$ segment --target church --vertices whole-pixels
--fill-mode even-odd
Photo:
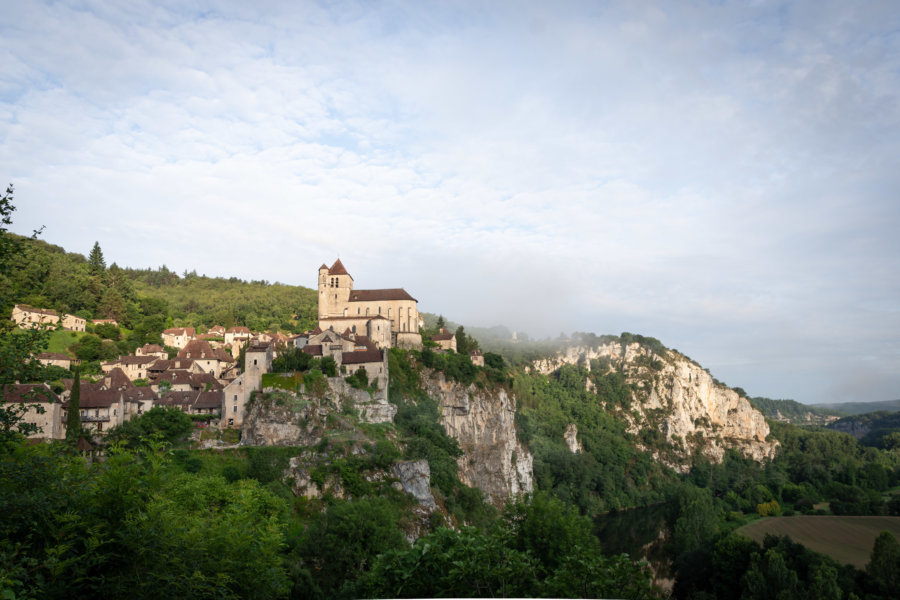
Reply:
[[[417,310],[417,300],[402,288],[354,290],[353,279],[338,258],[330,268],[323,264],[318,270],[318,312],[319,328],[324,331],[330,328],[339,333],[349,332],[358,335],[365,335],[380,348],[398,347],[409,348],[422,348],[422,340],[419,329],[425,325]]]

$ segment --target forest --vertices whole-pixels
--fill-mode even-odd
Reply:
[[[660,431],[628,432],[618,415],[628,410],[634,389],[616,369],[564,367],[547,376],[523,369],[528,357],[543,350],[520,344],[511,351],[476,338],[464,342],[484,347],[486,367],[473,367],[463,354],[390,350],[390,400],[398,409],[393,423],[366,424],[347,407],[331,416],[323,441],[312,447],[234,447],[222,450],[200,448],[190,438],[203,435],[187,415],[175,409],[155,408],[107,434],[101,456],[86,454],[75,440],[31,444],[22,404],[0,403],[0,598],[173,598],[544,597],[863,599],[900,598],[900,544],[892,533],[879,534],[863,569],[843,564],[781,536],[755,542],[737,531],[748,522],[794,515],[900,515],[900,451],[863,445],[847,433],[770,421],[771,435],[781,443],[774,460],[758,463],[731,450],[720,464],[697,458],[683,474],[651,456],[672,451]],[[87,259],[41,242],[8,234],[13,196],[9,190],[0,203],[0,271],[4,308],[20,302],[93,316],[121,316],[120,341],[129,345],[169,324],[209,325],[235,323],[303,327],[315,313],[315,298],[301,288],[176,275],[165,270],[135,271],[106,265],[98,244]],[[486,502],[480,490],[463,485],[458,476],[459,443],[441,427],[438,404],[424,391],[423,376],[431,372],[489,391],[504,388],[517,397],[517,433],[534,455],[535,492],[497,507]],[[616,550],[604,533],[603,518],[644,508],[660,509],[664,517],[663,552],[672,575],[671,589],[655,586],[652,565]],[[6,320],[0,327],[0,386],[4,393],[16,382],[41,382],[49,375],[32,357],[48,347],[55,333],[39,329],[18,331]],[[432,491],[441,510],[422,520],[411,497],[391,486],[382,473],[399,460],[426,460]],[[297,496],[283,475],[292,458],[306,460],[313,480],[340,482],[343,495]],[[577,333],[579,340],[633,341],[655,350],[665,349],[657,339],[631,334],[603,337]],[[282,367],[324,377],[331,367],[295,358]],[[571,453],[562,435],[568,423],[577,423],[584,452]],[[255,402],[307,401],[280,390],[256,397]],[[189,291],[206,285],[223,304],[191,297]]]

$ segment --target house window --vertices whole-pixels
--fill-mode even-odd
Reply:
[[[253,364],[256,365],[257,365],[257,361],[258,363],[257,359],[254,359]]]
[[[234,405],[233,408],[233,413],[236,413],[237,409],[237,405]]]
[[[234,420],[231,418],[229,418],[228,423],[229,426],[232,426],[234,424]]]
[[[380,315],[382,312],[381,308],[383,307],[379,306],[378,309],[378,314]]]
[[[238,396],[236,395],[234,395],[234,402],[236,403],[238,399]]]

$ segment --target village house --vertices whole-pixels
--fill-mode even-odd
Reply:
[[[37,324],[57,325],[60,320],[59,314],[53,310],[36,308],[20,304],[16,304],[13,309],[11,318],[19,328],[29,328]]]
[[[170,391],[162,394],[157,404],[160,406],[165,406],[178,408],[188,414],[205,415],[205,414],[219,416],[222,408],[222,391],[208,392],[189,390],[191,391]]]
[[[473,364],[480,367],[484,367],[485,363],[483,353],[479,349],[475,349],[470,352],[470,359]]]
[[[172,328],[164,330],[161,335],[164,345],[167,346],[179,349],[184,348],[187,344],[187,343],[196,338],[196,332],[194,327],[186,327],[184,328]]]
[[[226,330],[223,326],[213,326],[208,329],[207,334],[220,338],[224,338]]]
[[[24,403],[26,408],[22,418],[22,422],[38,426],[38,431],[29,437],[37,439],[63,439],[65,435],[65,428],[61,409],[62,405],[58,396],[51,390],[47,384],[11,384],[2,387],[2,403],[7,404],[15,404]]]
[[[227,330],[224,335],[224,341],[226,345],[231,346],[238,342],[244,342],[249,340],[252,334],[248,327],[240,326],[236,326]]]
[[[191,373],[204,373],[203,369],[191,359],[182,359],[177,358],[173,359],[159,359],[148,367],[148,381],[152,384],[157,381],[163,373],[172,370],[182,370]]]
[[[445,328],[441,328],[439,332],[432,336],[432,341],[438,344],[439,347],[444,350],[452,350],[455,352],[457,349],[456,335]]]
[[[309,342],[301,351],[316,357],[328,356],[333,358],[342,374],[350,375],[364,368],[370,381],[377,380],[380,388],[387,389],[387,376],[388,372],[386,351],[380,349],[369,339],[365,336],[355,334],[348,330],[340,335],[330,329],[323,332],[316,330],[309,337]]]
[[[73,360],[67,354],[53,353],[39,353],[35,358],[40,364],[47,366],[57,366],[70,371]],[[79,361],[73,361],[77,363]]]
[[[227,352],[222,349],[213,349],[208,342],[201,340],[192,340],[183,348],[178,353],[177,358],[182,359],[191,359],[205,372],[210,373],[217,378],[229,378],[233,375],[233,371],[236,362]]]
[[[422,348],[422,341],[419,330],[424,324],[417,308],[417,300],[402,288],[363,290],[354,290],[352,278],[339,259],[330,268],[323,264],[318,271],[318,312],[319,328],[323,331],[330,328],[340,332],[349,329],[352,333],[366,336],[381,348],[396,347]]]
[[[135,356],[151,356],[160,359],[167,359],[168,357],[167,351],[161,346],[157,344],[149,344],[149,343],[135,350]]]
[[[62,327],[64,330],[71,331],[82,332],[86,331],[86,319],[74,315],[64,314],[62,318]]]
[[[128,356],[119,356],[117,360],[101,363],[101,369],[103,373],[108,373],[116,368],[120,368],[128,377],[131,381],[148,378],[148,368],[159,359],[155,356]]]

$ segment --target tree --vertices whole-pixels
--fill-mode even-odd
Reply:
[[[81,434],[80,401],[80,367],[76,365],[73,371],[73,384],[70,396],[66,422],[66,440],[73,443],[77,442]]]
[[[88,260],[91,275],[101,277],[106,274],[106,263],[101,249],[98,242],[95,243],[89,255]]]
[[[876,539],[866,571],[871,577],[879,593],[886,597],[900,597],[900,545],[894,535],[886,531],[882,531]]]

